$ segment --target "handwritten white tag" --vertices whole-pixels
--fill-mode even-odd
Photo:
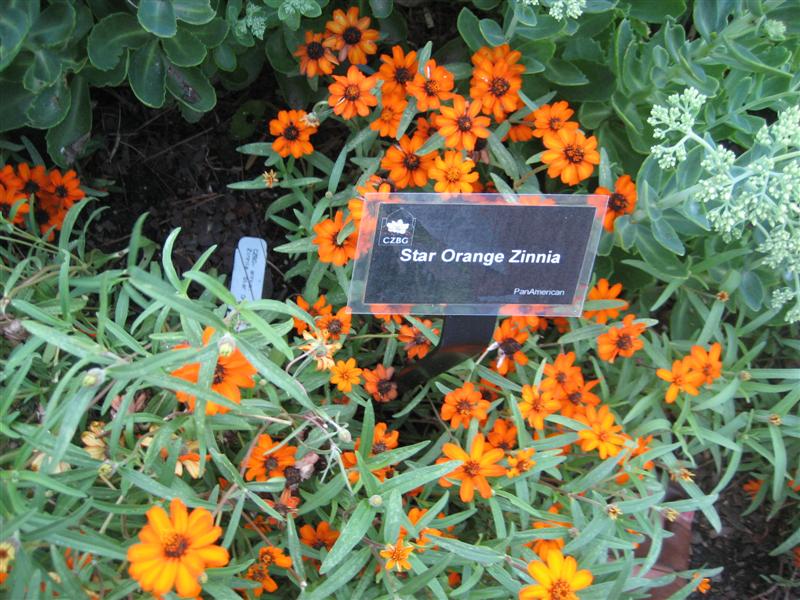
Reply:
[[[230,284],[230,289],[237,301],[248,300],[260,300],[262,296],[267,264],[267,244],[264,239],[253,237],[244,237],[239,240],[234,256],[234,263],[232,276]]]

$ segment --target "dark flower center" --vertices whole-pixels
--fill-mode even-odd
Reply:
[[[560,118],[554,117],[549,120],[549,128],[554,131],[561,129],[562,125],[562,121]]]
[[[36,182],[32,180],[28,180],[25,184],[23,191],[28,195],[38,193],[40,189],[40,187]]]
[[[504,95],[509,91],[510,85],[508,81],[504,78],[496,77],[491,80],[489,92],[496,97],[500,97]]]
[[[473,404],[466,399],[462,399],[456,404],[456,408],[458,413],[463,415],[467,415],[471,414],[473,408]]]
[[[299,131],[295,125],[291,124],[284,129],[283,133],[283,137],[288,140],[292,141],[297,139],[299,135]]]
[[[567,375],[563,371],[559,371],[556,375],[555,378],[558,383],[563,384],[565,383],[567,379]]]
[[[373,454],[379,454],[384,452],[388,449],[387,448],[385,443],[381,441],[373,445],[372,450]]]
[[[426,345],[428,343],[428,339],[425,336],[425,335],[420,332],[420,333],[416,334],[412,342],[412,344],[418,346],[422,345]]]
[[[584,152],[583,148],[571,145],[569,145],[564,148],[564,154],[568,161],[575,164],[583,162],[584,157]]]
[[[318,60],[324,56],[325,50],[323,46],[320,42],[312,41],[307,44],[306,51],[308,57],[313,60]]]
[[[609,209],[614,212],[622,212],[626,210],[628,206],[628,201],[625,196],[615,191],[610,197],[609,202]]]
[[[332,334],[337,334],[341,332],[343,328],[342,322],[338,319],[332,319],[329,323],[327,329]]]
[[[67,197],[69,192],[68,191],[65,185],[60,185],[55,188],[55,193],[58,197],[63,199]]]
[[[627,334],[622,334],[618,339],[616,343],[616,347],[621,350],[628,350],[632,347],[633,343],[631,336]]]
[[[404,84],[411,80],[413,76],[411,72],[407,68],[403,67],[398,67],[395,72],[395,79],[397,83]]]
[[[35,211],[35,216],[37,223],[44,224],[50,221],[50,216],[48,212],[41,207],[37,207]],[[8,207],[3,206],[4,210]]]
[[[344,94],[344,98],[349,101],[353,101],[357,100],[360,96],[360,90],[358,86],[352,84],[345,87]]]
[[[414,154],[406,154],[403,160],[404,165],[409,171],[413,171],[419,169],[420,165],[420,161],[419,157]]]
[[[480,463],[474,460],[467,460],[462,467],[464,472],[470,476],[475,476],[479,475],[481,470]]]
[[[386,396],[392,393],[397,385],[393,382],[388,380],[382,380],[377,383],[377,390],[381,396]]]
[[[278,464],[278,460],[272,456],[266,458],[264,464],[265,470],[267,471],[271,471],[277,468]]]
[[[178,534],[171,534],[164,542],[163,550],[165,555],[170,558],[180,558],[185,554],[190,544],[189,540],[185,536]]]
[[[500,343],[500,348],[504,355],[512,355],[521,350],[521,344],[513,338],[508,338]]]
[[[457,119],[456,124],[459,130],[463,132],[471,131],[472,126],[472,122],[470,117],[466,115],[462,115]]]
[[[577,391],[571,393],[567,396],[569,401],[574,404],[577,405],[580,401],[582,397],[582,393]]]
[[[320,549],[326,546],[326,545],[323,540],[317,539],[316,539],[312,546],[315,549]]]
[[[430,97],[435,96],[439,93],[439,85],[438,81],[434,80],[427,80],[423,87],[426,95]]]
[[[361,30],[357,27],[353,26],[349,26],[343,33],[342,36],[347,45],[352,45],[356,44],[361,40],[362,34]]]
[[[214,373],[213,382],[214,384],[218,384],[224,381],[226,372],[225,367],[221,364],[217,363]]]

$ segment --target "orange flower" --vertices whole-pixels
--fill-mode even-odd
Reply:
[[[623,322],[621,326],[611,328],[607,333],[602,334],[597,338],[598,346],[598,354],[601,359],[610,363],[614,362],[617,356],[630,357],[644,346],[643,342],[639,337],[646,327],[643,323],[632,323],[636,317],[632,314],[628,314],[623,318]]]
[[[549,363],[545,365],[543,370],[544,378],[541,384],[542,391],[549,391],[555,400],[562,402],[566,400],[567,391],[567,387],[579,383],[583,383],[583,378],[580,367],[573,364],[575,360],[576,356],[574,352],[564,353],[558,355],[553,363]]]
[[[343,266],[356,256],[357,233],[354,231],[340,242],[339,235],[348,223],[344,221],[344,214],[342,210],[337,210],[333,219],[325,219],[313,227],[314,231],[317,235],[312,241],[318,248],[319,261],[327,263],[331,263],[337,266]]]
[[[272,577],[269,571],[269,567],[272,566],[287,569],[292,566],[292,562],[291,558],[285,555],[282,549],[272,546],[265,546],[260,549],[258,561],[249,567],[245,577],[246,579],[260,583],[260,587],[251,590],[256,597],[260,597],[264,591],[271,593],[277,590],[278,586]]]
[[[362,373],[365,381],[364,386],[365,390],[371,394],[374,400],[381,403],[385,403],[395,399],[398,395],[397,384],[391,380],[395,370],[391,367],[387,368],[380,364],[373,370],[364,369]]]
[[[397,134],[400,122],[408,103],[405,99],[393,101],[387,104],[384,100],[384,107],[379,117],[374,120],[370,123],[370,129],[378,131],[380,136],[384,137],[395,138]]]
[[[480,421],[486,419],[490,403],[482,398],[480,391],[476,390],[473,383],[467,382],[461,387],[446,394],[444,403],[441,408],[441,416],[444,421],[449,420],[452,428],[456,429],[461,425],[468,429],[471,420],[476,418]]]
[[[543,138],[557,143],[558,131],[565,129],[569,131],[577,131],[579,125],[577,122],[569,121],[574,112],[565,101],[560,101],[553,104],[544,104],[532,113],[534,124],[533,136],[539,138]]]
[[[329,314],[332,312],[332,307],[328,305],[325,295],[321,295],[312,307],[302,296],[298,296],[296,303],[301,309],[307,312],[313,317]],[[293,319],[295,328],[298,334],[302,335],[303,332],[308,330],[309,326],[307,322],[297,318]]]
[[[503,121],[507,114],[515,111],[519,101],[518,93],[522,85],[521,74],[525,71],[524,65],[509,63],[502,59],[496,61],[486,60],[479,60],[474,69],[470,89],[470,96],[477,102],[481,102],[481,110],[483,114],[492,115],[498,123]]]
[[[442,101],[448,100],[453,97],[454,79],[453,74],[442,66],[437,66],[435,59],[431,59],[426,62],[424,70],[424,75],[420,73],[415,73],[413,80],[406,85],[406,91],[417,100],[416,109],[420,112],[439,109]]]
[[[483,498],[488,498],[492,496],[493,492],[486,477],[499,477],[505,475],[506,470],[502,465],[496,464],[504,458],[503,450],[496,448],[485,451],[485,440],[483,434],[479,433],[474,438],[469,454],[455,443],[445,443],[442,449],[445,457],[436,460],[438,464],[454,460],[463,462],[456,470],[439,480],[440,486],[449,487],[453,485],[448,478],[460,481],[460,488],[459,497],[464,502],[472,502],[476,487]]]
[[[471,159],[463,159],[461,152],[447,150],[442,158],[436,156],[433,166],[429,169],[428,174],[430,178],[436,181],[434,191],[441,193],[472,193],[473,185],[479,178],[479,174],[473,171],[475,164]]]
[[[571,556],[564,557],[560,549],[554,549],[547,553],[545,563],[538,561],[534,561],[528,564],[528,572],[536,580],[537,584],[522,588],[519,592],[518,600],[579,600],[576,592],[589,586],[593,582],[593,577],[590,571],[585,569],[578,570],[576,560]]]
[[[377,98],[370,92],[377,85],[377,75],[366,76],[355,66],[351,65],[345,76],[333,75],[334,81],[328,88],[330,94],[328,102],[335,114],[339,115],[348,120],[357,115],[365,118],[370,112],[370,107],[377,105]]]
[[[402,572],[405,570],[410,570],[412,567],[407,559],[413,551],[413,547],[409,546],[404,546],[403,536],[399,534],[396,544],[386,544],[384,550],[380,551],[380,556],[388,560],[385,565],[385,570],[392,570],[396,568],[397,572]]]
[[[582,376],[579,381],[574,381],[567,384],[564,388],[564,397],[562,400],[561,411],[563,415],[572,418],[577,418],[577,415],[581,414],[584,406],[587,405],[595,406],[601,403],[600,398],[595,394],[591,392],[592,388],[599,384],[599,380],[584,382]]]
[[[399,330],[398,341],[403,342],[408,356],[411,359],[416,358],[421,359],[425,357],[431,348],[431,341],[418,329],[410,325],[402,325]],[[427,319],[422,320],[423,325],[438,335],[440,329],[432,327],[432,321]]]
[[[378,72],[379,77],[384,82],[381,89],[385,105],[390,97],[405,99],[408,84],[413,80],[418,73],[417,52],[411,51],[406,55],[400,45],[394,45],[392,49],[392,55],[381,55],[380,59],[383,63]]]
[[[14,188],[19,190],[23,188],[24,184],[15,172],[13,167],[6,163],[0,170],[0,183],[7,188]],[[49,186],[49,178],[47,183]]]
[[[586,407],[586,415],[582,420],[589,428],[578,431],[579,443],[584,453],[597,449],[601,459],[616,455],[624,444],[626,440],[618,433],[623,427],[614,424],[614,416],[609,410],[607,406],[603,405],[597,410],[592,406]]]
[[[345,361],[339,360],[331,370],[330,382],[335,384],[340,391],[347,393],[351,392],[352,386],[360,384],[360,375],[363,370],[356,367],[356,361],[353,357]]]
[[[760,490],[764,482],[763,480],[759,479],[752,479],[743,484],[742,488],[753,500]]]
[[[300,528],[299,533],[301,542],[315,549],[320,549],[324,547],[328,550],[330,550],[340,535],[340,532],[333,529],[327,521],[321,521],[315,528],[310,525],[305,525]]]
[[[560,551],[564,547],[565,543],[563,538],[546,539],[547,538],[538,538],[527,544],[542,560],[546,560],[548,553],[553,550]],[[554,521],[538,521],[533,523],[533,529],[543,529],[559,527],[569,528],[571,523]],[[547,511],[558,516],[559,509],[558,505],[553,505]]]
[[[496,365],[496,370],[503,376],[513,369],[515,363],[525,366],[528,362],[528,358],[522,351],[522,347],[529,337],[528,331],[519,330],[509,318],[501,322],[499,327],[494,331],[493,338],[498,346],[498,357]]]
[[[663,368],[657,370],[657,376],[671,384],[668,389],[665,396],[665,401],[669,404],[674,403],[679,393],[683,391],[692,396],[697,396],[699,393],[698,386],[703,384],[704,377],[701,372],[692,370],[691,363],[684,358],[683,360],[674,360],[671,371]]]
[[[416,126],[414,131],[413,136],[417,136],[422,138],[423,140],[427,141],[432,134],[436,132],[436,129],[434,125],[424,117],[418,117],[416,120]]]
[[[50,187],[46,190],[63,204],[68,210],[75,202],[85,198],[85,193],[80,188],[80,182],[75,171],[71,170],[67,171],[63,176],[57,168],[49,173],[50,183]]]
[[[36,195],[42,192],[46,192],[50,185],[50,179],[43,165],[37,165],[32,168],[26,163],[20,163],[17,167],[16,174],[20,181],[21,185],[20,190],[27,196]]]
[[[547,175],[552,178],[560,177],[562,182],[568,185],[576,185],[593,174],[594,166],[600,163],[600,156],[597,150],[597,140],[593,135],[587,139],[580,131],[562,128],[554,135],[543,139],[547,149],[541,156],[542,162],[548,166]]]
[[[371,455],[376,455],[398,447],[399,431],[388,431],[388,425],[383,422],[378,422],[375,426],[373,433],[373,439],[371,451]],[[357,450],[359,446],[360,438],[355,445]]]
[[[352,316],[348,307],[341,307],[335,314],[329,313],[322,315],[317,319],[317,323],[320,329],[328,334],[330,339],[337,340],[342,336],[350,333],[351,329],[351,322]]]
[[[641,456],[650,450],[649,444],[652,442],[653,436],[652,434],[646,437],[639,437],[635,439],[636,447],[632,449],[629,456],[625,452],[618,464],[623,465],[627,462],[628,458],[632,458]],[[621,485],[627,482],[631,478],[627,472],[622,472],[615,477],[615,481]],[[641,466],[646,470],[652,470],[654,466],[654,462],[652,460],[648,460]],[[639,479],[643,479],[643,475],[639,474]]]
[[[711,590],[710,579],[708,578],[703,578],[701,579],[699,573],[695,573],[693,576],[693,580],[700,580],[697,584],[695,589],[702,594],[706,594],[707,592]]]
[[[497,419],[494,423],[492,431],[488,435],[488,440],[489,444],[496,448],[500,448],[506,451],[513,449],[517,443],[517,430],[512,421],[505,419]]]
[[[530,425],[538,430],[544,430],[544,419],[549,415],[554,413],[559,410],[561,404],[558,400],[554,399],[551,392],[541,392],[539,389],[526,384],[522,389],[522,395],[523,401],[517,405],[523,418],[527,419]]]
[[[61,229],[68,210],[67,206],[61,202],[53,195],[43,190],[37,197],[38,201],[38,208],[35,212],[35,217],[41,233],[46,233],[50,231],[49,239],[53,237],[53,230],[57,231]]]
[[[616,300],[622,291],[622,283],[617,283],[610,287],[607,279],[601,278],[593,288],[588,292],[588,300]],[[609,319],[614,319],[618,318],[620,311],[627,310],[629,304],[625,301],[624,305],[618,308],[611,308],[595,310],[586,310],[583,314],[583,319],[590,319],[594,318],[597,323],[602,324],[606,324]]]
[[[18,187],[7,187],[0,182],[0,214],[4,219],[8,220],[10,216],[13,207],[18,204],[14,219],[14,224],[22,224],[24,221],[24,215],[28,213],[30,208],[25,195]]]
[[[371,20],[368,16],[359,17],[359,7],[350,7],[346,13],[340,9],[334,10],[332,20],[326,23],[326,30],[328,34],[324,42],[325,46],[339,52],[338,58],[342,62],[346,57],[352,65],[367,64],[367,56],[377,52],[377,46],[375,42],[379,37],[379,31],[369,28]]]
[[[615,189],[613,192],[602,186],[598,187],[595,191],[596,194],[602,194],[610,196],[608,203],[603,225],[605,230],[612,232],[614,229],[614,223],[617,218],[625,214],[629,214],[633,213],[636,205],[637,197],[636,186],[629,175],[622,175],[615,183]]]
[[[255,388],[253,376],[258,372],[237,347],[221,348],[219,352],[211,386],[211,390],[227,398],[238,405],[241,401],[241,388]],[[194,383],[198,383],[201,363],[190,363],[172,372],[172,376]],[[205,415],[226,414],[229,408],[207,400],[205,407]],[[176,395],[179,401],[187,404],[191,412],[195,409],[196,397],[189,393],[177,390]],[[214,328],[206,327],[203,334],[202,340],[203,346],[207,346],[215,332]],[[176,345],[175,350],[190,348],[188,344]]]
[[[243,463],[246,468],[245,480],[265,481],[273,477],[283,477],[286,468],[295,464],[295,455],[298,447],[283,445],[278,441],[273,441],[269,434],[261,434],[258,439],[257,444],[253,447]]]
[[[706,351],[703,347],[696,345],[692,346],[690,354],[684,359],[692,369],[701,373],[703,377],[702,383],[706,385],[711,385],[715,379],[721,377],[722,371],[722,363],[720,359],[722,347],[718,342],[711,345],[710,351]]]
[[[403,135],[398,142],[387,149],[385,156],[381,161],[381,168],[389,170],[390,177],[395,182],[398,189],[402,189],[409,186],[422,187],[428,182],[428,171],[434,162],[435,152],[430,152],[421,156],[416,153],[422,146],[424,142],[421,138],[415,136],[411,138],[407,135]]]
[[[445,138],[445,147],[460,150],[474,151],[478,138],[488,138],[490,134],[488,127],[490,123],[490,118],[483,116],[478,116],[481,108],[480,102],[468,103],[461,95],[453,95],[453,108],[444,106],[440,106],[440,114],[432,116],[439,133]]]
[[[443,534],[441,530],[430,527],[426,527],[419,531],[419,535],[414,543],[419,546],[418,551],[420,552],[424,552],[424,547],[428,545],[431,541],[427,536],[442,536]],[[428,511],[428,509],[411,508],[408,514],[409,521],[416,526],[420,520]],[[405,536],[408,532],[404,527],[400,527],[400,535]],[[441,513],[439,516],[443,516]]]
[[[305,44],[300,46],[294,55],[300,58],[300,72],[310,78],[320,75],[331,75],[335,67],[339,62],[336,57],[332,54],[331,50],[323,45],[324,37],[322,33],[315,33],[311,31],[305,31]]]
[[[397,188],[394,182],[388,177],[383,177],[377,174],[372,174],[364,185],[357,186],[356,189],[360,196],[370,193],[382,193],[395,192]]]
[[[518,476],[525,472],[529,471],[536,463],[531,458],[535,450],[532,448],[518,450],[513,456],[508,457],[509,468],[506,475],[510,478],[513,478]]]
[[[206,569],[222,567],[229,562],[227,549],[213,543],[222,534],[222,528],[214,525],[211,513],[203,508],[196,508],[189,513],[181,500],[176,498],[171,501],[169,516],[161,506],[153,506],[146,513],[148,522],[139,533],[140,542],[128,548],[126,557],[130,563],[129,575],[138,582],[143,590],[161,597],[174,589],[181,598],[194,598],[200,595],[202,590],[198,580],[202,578]]]
[[[317,132],[317,128],[307,125],[305,120],[306,112],[301,110],[278,111],[277,118],[270,121],[269,126],[270,135],[277,136],[271,147],[281,156],[285,158],[291,154],[294,158],[299,158],[305,155],[312,154],[314,150],[309,140],[311,135]]]

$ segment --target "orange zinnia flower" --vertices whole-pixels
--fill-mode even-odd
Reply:
[[[467,103],[463,96],[453,95],[453,107],[440,106],[440,114],[432,116],[440,134],[445,138],[445,147],[460,150],[474,151],[478,138],[488,138],[490,134],[488,127],[490,123],[489,117],[479,116],[481,106],[480,102]]]
[[[629,175],[621,175],[615,183],[615,189],[613,192],[602,186],[598,187],[595,191],[596,194],[610,195],[608,202],[603,225],[606,231],[612,232],[614,228],[614,223],[617,218],[625,214],[633,214],[636,205],[637,197],[636,186]]]
[[[327,332],[330,338],[337,341],[341,336],[349,334],[351,330],[351,322],[352,316],[348,307],[341,307],[335,314],[329,313],[322,315],[316,320],[319,327],[323,332]]]
[[[396,544],[386,544],[384,550],[380,551],[380,556],[388,560],[385,565],[385,570],[391,570],[396,569],[398,573],[413,568],[407,559],[413,551],[413,547],[404,545],[403,535],[399,535]]]
[[[410,325],[402,325],[398,334],[398,341],[404,343],[407,354],[410,359],[416,358],[421,359],[425,357],[431,348],[431,341],[418,329]],[[425,319],[422,322],[424,326],[433,331],[433,333],[438,335],[440,329],[434,328],[431,320]]]
[[[319,261],[327,263],[331,263],[337,266],[343,266],[356,256],[357,233],[353,230],[341,243],[338,236],[348,223],[344,221],[344,214],[342,210],[337,210],[333,219],[325,219],[313,227],[314,231],[317,235],[312,241],[318,248]]]
[[[391,381],[394,373],[394,368],[391,367],[387,368],[380,364],[373,370],[364,369],[362,373],[365,381],[364,386],[365,390],[371,394],[374,400],[381,403],[385,403],[395,399],[398,395],[397,384]]]
[[[501,322],[499,327],[494,331],[493,338],[498,346],[498,357],[496,365],[496,370],[503,376],[513,369],[514,363],[525,366],[528,362],[528,358],[522,351],[522,347],[529,337],[528,331],[519,330],[509,318]]]
[[[15,172],[13,167],[6,163],[0,170],[0,184],[8,188],[22,189],[24,184]],[[49,186],[49,179],[48,184]]]
[[[533,136],[557,141],[557,133],[562,129],[576,131],[580,125],[577,122],[569,121],[574,112],[565,101],[560,101],[553,104],[544,104],[532,113],[534,125]]]
[[[392,49],[392,55],[381,55],[380,59],[383,63],[378,72],[379,77],[384,82],[381,89],[385,105],[390,97],[405,99],[407,86],[415,77],[418,73],[417,52],[411,51],[406,55],[400,45],[394,45]]]
[[[245,480],[265,481],[273,477],[283,477],[286,467],[295,465],[295,455],[298,447],[287,445],[281,445],[280,441],[273,441],[269,434],[260,434],[257,443],[251,450],[243,464],[246,469]]]
[[[351,392],[352,386],[360,384],[360,375],[363,370],[356,367],[356,361],[353,357],[345,361],[339,360],[331,370],[331,374],[330,379],[331,383],[336,385],[339,390],[345,393]]]
[[[470,89],[470,96],[477,102],[481,102],[481,110],[483,114],[492,115],[498,123],[503,121],[507,114],[515,111],[519,101],[518,93],[522,85],[521,75],[524,71],[524,65],[510,64],[501,59],[494,62],[487,60],[479,60],[474,68]]]
[[[327,305],[326,295],[321,295],[313,305],[310,305],[302,296],[298,296],[296,303],[301,309],[307,312],[313,317],[329,314],[332,312],[332,306]],[[309,326],[307,322],[297,318],[293,319],[295,328],[298,334],[302,335],[303,332],[308,330]]]
[[[526,384],[523,387],[521,392],[523,401],[518,404],[521,416],[526,419],[531,426],[538,430],[544,430],[544,419],[549,415],[554,413],[559,410],[561,404],[558,400],[554,399],[551,392],[541,392],[539,389]]]
[[[486,477],[499,477],[505,475],[506,470],[502,465],[496,464],[503,459],[504,453],[502,449],[494,448],[485,451],[486,444],[483,434],[479,433],[474,438],[469,454],[455,443],[445,443],[442,449],[445,457],[436,460],[438,464],[454,460],[463,462],[456,470],[439,480],[440,486],[449,487],[453,485],[448,478],[460,481],[460,488],[459,497],[464,502],[472,502],[476,487],[483,498],[488,498],[492,496],[493,492]]]
[[[42,234],[50,232],[49,236],[52,240],[54,230],[57,231],[61,230],[63,223],[68,211],[67,206],[45,190],[42,190],[37,197],[38,205],[35,215],[37,223]]]
[[[487,437],[489,444],[496,448],[500,448],[506,451],[513,449],[517,443],[517,430],[512,421],[505,419],[497,419],[494,423],[492,431],[489,432]]]
[[[695,589],[702,594],[706,594],[711,589],[710,578],[701,578],[699,573],[695,573],[692,578],[694,580],[700,580],[697,584]]]
[[[17,167],[16,173],[21,183],[21,191],[27,196],[35,195],[41,192],[46,192],[50,184],[50,180],[44,166],[38,165],[32,168],[26,163],[20,163]]]
[[[260,597],[264,591],[271,593],[277,590],[278,586],[272,577],[269,571],[269,567],[272,566],[287,569],[292,566],[292,559],[284,554],[283,550],[273,546],[265,546],[260,549],[258,561],[249,567],[244,578],[260,583],[260,587],[251,590],[256,597]]]
[[[407,84],[406,91],[418,100],[416,107],[419,112],[439,109],[442,101],[448,100],[453,97],[454,79],[453,74],[444,67],[437,65],[435,60],[431,59],[426,62],[424,70],[424,75],[420,73],[415,73],[413,80]]]
[[[762,486],[764,481],[760,479],[752,479],[743,484],[742,488],[753,500],[760,490]]]
[[[443,158],[436,156],[433,166],[429,169],[428,174],[431,179],[435,180],[434,191],[441,193],[472,193],[474,184],[479,178],[479,174],[473,171],[475,164],[472,160],[463,158],[461,152],[455,151],[445,151]]]
[[[372,455],[376,455],[386,451],[394,449],[398,447],[399,431],[388,431],[388,425],[383,422],[377,422],[373,432],[373,438],[371,451]],[[356,450],[359,446],[358,440],[356,444]]]
[[[565,545],[563,538],[556,538],[552,539],[539,538],[525,545],[529,547],[543,560],[546,560],[547,555],[550,551],[555,550],[560,551]],[[543,529],[559,527],[569,528],[571,523],[554,521],[538,521],[533,523],[533,529]],[[552,505],[547,512],[559,515],[559,505]]]
[[[391,178],[395,183],[398,189],[403,189],[410,186],[417,187],[423,187],[428,181],[428,171],[434,162],[435,152],[430,152],[422,156],[416,153],[422,146],[424,142],[421,138],[415,136],[411,138],[407,135],[403,135],[397,143],[388,148],[384,157],[381,161],[381,168],[387,169]]]
[[[704,379],[704,375],[700,372],[692,370],[692,363],[685,358],[682,360],[674,360],[671,371],[663,368],[658,369],[656,373],[658,377],[670,383],[670,385],[665,395],[665,401],[669,404],[674,403],[679,393],[682,391],[692,396],[697,396],[699,392],[698,386],[703,384]]]
[[[576,356],[574,352],[564,353],[558,355],[553,363],[549,363],[545,365],[543,370],[544,378],[541,384],[542,390],[551,392],[554,399],[560,402],[565,401],[568,386],[583,382],[583,378],[580,367],[573,364],[575,360]]]
[[[623,427],[614,424],[614,416],[604,404],[596,411],[594,406],[587,406],[585,416],[582,420],[589,428],[578,431],[579,443],[584,453],[597,449],[602,460],[616,455],[624,444],[625,440],[619,433]]]
[[[339,62],[336,57],[332,54],[331,50],[323,45],[324,37],[322,33],[315,33],[311,31],[305,31],[305,44],[300,46],[294,55],[300,58],[300,72],[310,78],[320,75],[329,75],[333,73],[334,68]]]
[[[720,359],[722,349],[719,342],[713,344],[708,352],[699,345],[693,345],[691,349],[690,355],[685,358],[691,368],[701,373],[703,377],[702,383],[706,385],[711,385],[715,379],[721,377],[722,371],[722,363]]]
[[[528,471],[537,463],[530,458],[536,451],[532,448],[518,450],[515,454],[508,457],[509,468],[506,475],[510,478],[512,478],[519,476],[523,473]]]
[[[222,534],[222,528],[214,525],[212,514],[204,508],[196,508],[189,513],[184,503],[176,498],[171,501],[169,516],[161,506],[153,506],[146,513],[148,522],[139,533],[140,542],[128,548],[126,557],[130,563],[129,575],[138,582],[143,590],[161,597],[174,589],[181,598],[194,598],[200,595],[202,590],[198,580],[202,578],[206,569],[222,567],[229,562],[227,549],[213,543]]]
[[[547,149],[541,156],[542,162],[548,166],[547,175],[552,178],[560,177],[562,182],[568,185],[576,185],[591,176],[595,165],[600,164],[600,156],[597,150],[597,139],[593,136],[586,138],[580,131],[562,128],[554,135],[543,139]]]
[[[211,390],[227,398],[238,405],[241,401],[241,388],[251,388],[255,387],[253,376],[258,372],[237,347],[225,349],[220,348],[211,386]],[[191,363],[171,372],[172,376],[194,383],[198,383],[201,363]],[[207,400],[205,407],[205,415],[226,414],[229,408]],[[196,397],[189,393],[177,390],[176,395],[179,401],[187,404],[190,411],[195,411]],[[203,333],[202,344],[207,347],[215,331],[212,327],[206,327]],[[190,348],[190,344],[181,344],[173,348],[176,350]]]
[[[389,103],[385,103],[380,116],[370,123],[370,129],[378,131],[379,135],[383,137],[395,138],[397,134],[399,126],[403,113],[407,106],[407,100],[399,100]]]
[[[424,553],[424,547],[428,545],[431,541],[427,536],[442,536],[442,531],[438,529],[430,527],[426,527],[419,531],[419,535],[414,543],[419,546],[418,550]],[[420,509],[415,507],[410,510],[408,514],[409,521],[413,524],[416,525],[419,521],[428,511],[428,509]],[[408,533],[405,528],[401,526],[400,530],[400,534],[404,536]]]
[[[315,528],[311,525],[305,525],[300,528],[299,533],[301,542],[315,549],[320,549],[324,547],[330,550],[337,540],[341,532],[332,529],[328,521],[321,521]]]
[[[643,342],[639,337],[646,327],[643,323],[632,323],[636,317],[632,314],[628,314],[623,318],[623,322],[621,326],[611,328],[607,333],[599,335],[597,339],[598,345],[598,354],[601,359],[610,363],[614,362],[617,356],[630,357],[644,346]]]
[[[468,429],[471,420],[476,419],[480,421],[486,419],[490,403],[482,398],[480,391],[476,390],[473,383],[467,382],[463,386],[448,393],[441,408],[441,416],[444,421],[449,420],[452,428],[456,429],[461,425]]]
[[[610,287],[607,279],[601,278],[593,288],[588,293],[588,300],[616,300],[622,291],[622,283],[617,283]],[[604,324],[610,319],[616,319],[619,315],[620,311],[624,311],[629,307],[626,301],[623,307],[617,308],[613,308],[583,311],[583,319],[595,319],[597,323]]]
[[[80,188],[80,182],[75,171],[71,169],[62,175],[58,169],[55,169],[49,173],[50,183],[50,187],[46,190],[63,204],[66,208],[70,208],[75,202],[85,198],[85,193]]]
[[[342,62],[346,57],[352,65],[367,64],[367,56],[377,52],[377,46],[375,42],[379,37],[379,31],[369,28],[371,21],[370,16],[359,17],[359,7],[350,7],[346,13],[340,9],[333,10],[332,21],[326,22],[326,30],[328,34],[324,42],[325,46],[339,52],[338,58]]]
[[[334,81],[328,88],[330,94],[328,102],[335,114],[339,115],[348,120],[357,115],[365,118],[370,112],[370,107],[377,105],[377,98],[370,92],[377,85],[377,75],[366,76],[355,66],[351,65],[345,76],[333,75]]]
[[[582,412],[583,406],[588,405],[595,406],[601,403],[600,398],[595,394],[591,392],[592,388],[599,384],[599,380],[584,382],[582,376],[579,381],[570,382],[564,386],[564,397],[562,400],[561,411],[563,415],[573,419]]]
[[[590,571],[585,569],[578,570],[576,560],[571,556],[564,557],[560,549],[554,549],[546,554],[545,562],[533,561],[528,564],[528,572],[536,580],[537,584],[522,588],[519,592],[518,600],[578,600],[576,592],[589,586],[593,582],[593,577]]]
[[[270,134],[277,137],[272,144],[272,148],[282,157],[286,157],[291,154],[294,158],[299,158],[305,155],[312,154],[314,150],[309,140],[311,135],[317,132],[317,128],[306,124],[306,112],[301,110],[278,111],[277,118],[270,121],[269,126]]]
[[[19,202],[14,219],[14,224],[22,224],[24,220],[24,215],[28,213],[30,208],[25,195],[19,188],[13,187],[7,187],[0,182],[0,213],[4,219],[8,220],[11,214],[12,208]]]

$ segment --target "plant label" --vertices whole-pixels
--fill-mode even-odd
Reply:
[[[368,194],[365,200],[348,303],[354,313],[440,314],[577,316],[581,313],[602,229],[602,222],[608,197],[603,195],[577,196],[550,196],[471,194]]]

